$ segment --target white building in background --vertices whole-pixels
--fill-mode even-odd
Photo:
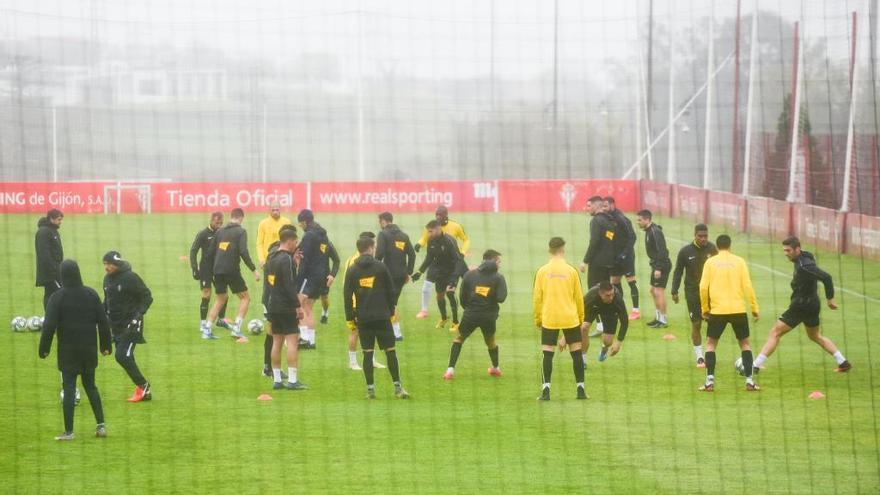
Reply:
[[[195,69],[177,70],[131,69],[122,64],[114,63],[94,74],[82,74],[68,78],[64,94],[60,102],[57,98],[55,104],[72,104],[93,103],[111,105],[129,105],[198,102],[220,102],[228,100],[228,80],[227,71],[220,69]]]

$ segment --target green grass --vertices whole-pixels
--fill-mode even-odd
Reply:
[[[197,331],[198,290],[182,257],[205,215],[68,216],[61,231],[68,256],[79,260],[86,283],[99,289],[102,272],[100,257],[107,249],[120,249],[151,287],[156,300],[146,319],[147,345],[138,347],[137,358],[154,387],[154,402],[128,405],[124,400],[133,388],[113,358],[102,358],[98,374],[110,435],[105,441],[90,436],[94,424],[86,401],[77,410],[77,441],[61,445],[51,440],[62,428],[54,354],[44,361],[37,359],[37,334],[0,333],[0,492],[197,493],[333,492],[338,493],[876,493],[880,488],[877,414],[878,373],[871,360],[880,354],[880,338],[872,330],[878,314],[876,303],[849,293],[839,294],[840,312],[823,311],[824,329],[856,366],[850,375],[834,374],[834,362],[798,330],[786,338],[759,378],[764,391],[746,394],[732,364],[737,355],[733,336],[725,333],[719,348],[718,390],[713,394],[696,393],[704,372],[694,368],[683,304],[669,309],[676,340],[668,343],[641,321],[632,326],[620,356],[596,363],[597,345],[591,349],[587,383],[592,400],[576,402],[569,355],[557,355],[551,403],[536,403],[540,372],[539,338],[531,323],[532,272],[546,260],[546,239],[560,234],[570,242],[569,260],[576,264],[586,246],[586,218],[578,215],[458,215],[474,240],[470,262],[488,246],[500,250],[512,297],[503,305],[498,334],[504,378],[487,377],[488,356],[478,335],[465,345],[453,383],[441,379],[448,357],[449,333],[433,329],[434,320],[415,321],[421,284],[407,288],[401,301],[406,339],[399,347],[403,379],[413,398],[409,401],[394,400],[387,372],[377,371],[378,400],[366,402],[362,374],[348,371],[340,285],[333,287],[331,323],[318,329],[318,350],[301,354],[301,379],[313,389],[304,393],[273,393],[274,402],[257,402],[257,396],[271,391],[270,381],[258,375],[261,365],[260,338],[244,346],[226,338],[212,343],[200,340]],[[12,316],[40,314],[41,290],[33,287],[33,216],[3,216],[0,249],[0,314],[7,322]],[[844,288],[876,298],[880,292],[880,264],[820,251],[819,262]],[[751,270],[764,317],[752,331],[758,346],[789,298],[788,278],[755,268]],[[376,224],[374,214],[320,216],[344,258],[353,251],[353,235]],[[791,270],[777,243],[736,234],[733,252],[787,274]],[[641,235],[638,247],[643,315],[653,312],[646,285],[647,266]],[[660,218],[669,239],[688,239],[692,223]],[[414,236],[425,218],[403,215],[398,222]],[[259,214],[249,216],[245,225],[254,233]],[[815,389],[828,394],[822,401],[806,398]],[[248,317],[259,317],[259,308],[252,307]],[[683,243],[669,240],[673,253]]]

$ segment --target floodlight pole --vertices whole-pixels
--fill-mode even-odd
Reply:
[[[751,30],[749,80],[747,94],[746,131],[745,132],[744,165],[742,191],[742,195],[746,198],[749,194],[749,190],[751,159],[750,155],[751,143],[752,113],[753,106],[754,84],[756,77],[756,60],[758,56],[757,43],[758,15],[758,0],[755,0],[755,8],[753,14]]]
[[[707,190],[710,186],[710,172],[711,128],[713,89],[714,84],[708,84],[706,91],[705,135],[704,144],[704,165],[702,187]],[[708,22],[707,74],[706,79],[708,81],[712,80],[713,65],[714,59],[714,16],[710,15]]]
[[[51,113],[52,115],[52,153],[53,175],[53,182],[58,182],[58,165],[57,142],[57,109],[53,104]]]
[[[794,76],[790,113],[792,121],[791,130],[791,149],[789,167],[789,184],[787,198],[787,202],[794,202],[800,198],[800,195],[795,195],[797,171],[798,131],[800,115],[800,88],[803,71],[802,56],[802,39],[799,32],[799,22],[795,22],[795,38],[794,43],[795,47],[794,68],[795,78]]]
[[[670,2],[669,13],[669,103],[668,145],[667,170],[667,183],[675,183],[677,179],[675,160],[675,113],[674,90],[675,86],[674,75],[674,31],[675,29],[674,0]]]

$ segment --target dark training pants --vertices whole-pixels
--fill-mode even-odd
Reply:
[[[64,397],[63,402],[63,411],[65,432],[73,432],[77,374],[62,372],[62,377]],[[96,424],[104,423],[104,415],[100,395],[95,383],[95,368],[81,373],[81,381],[88,398],[96,420]]]
[[[141,386],[145,385],[147,381],[139,369],[135,361],[134,352],[136,344],[133,340],[133,332],[127,332],[115,338],[116,346],[115,359],[123,368],[129,376],[135,385]]]
[[[44,286],[44,292],[43,303],[44,313],[47,306],[48,301],[52,294],[53,294],[61,288],[60,283],[56,282],[51,282]]]

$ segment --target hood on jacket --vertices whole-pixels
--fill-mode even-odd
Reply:
[[[38,228],[47,227],[52,228],[57,230],[59,226],[55,224],[52,223],[48,218],[49,217],[43,217],[38,220]]]
[[[815,260],[815,256],[812,253],[805,251],[802,250],[800,255],[799,258],[802,258],[810,261],[808,264],[816,264]],[[798,260],[798,258],[795,258],[795,260],[791,260],[794,262]]]
[[[477,269],[480,273],[489,274],[497,273],[498,269],[498,264],[491,260],[486,260],[481,263]]]
[[[400,229],[396,224],[391,223],[393,224],[390,224],[386,225],[385,229],[388,233],[392,234],[396,234],[402,231]]]
[[[358,267],[365,268],[370,266],[376,263],[381,263],[372,256],[364,254],[360,254],[355,263]]]
[[[319,236],[326,237],[327,231],[321,225],[316,222],[310,225],[307,230],[315,233],[319,235]]]
[[[76,261],[68,259],[63,261],[60,268],[61,274],[62,287],[81,287],[83,284],[79,267]]]

